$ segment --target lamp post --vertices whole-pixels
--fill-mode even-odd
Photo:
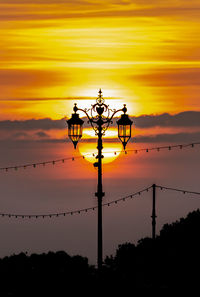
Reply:
[[[93,165],[98,168],[98,180],[97,191],[95,195],[98,201],[98,252],[97,250],[98,257],[97,262],[98,270],[100,271],[102,267],[103,258],[102,247],[103,246],[102,241],[102,199],[106,193],[103,192],[102,181],[102,158],[104,157],[102,154],[103,145],[102,142],[102,138],[111,123],[113,118],[116,113],[122,111],[123,113],[120,118],[117,122],[118,126],[118,136],[122,143],[124,150],[128,141],[131,137],[131,128],[132,122],[126,113],[127,109],[125,103],[123,108],[118,110],[110,109],[108,105],[105,104],[105,100],[103,98],[101,88],[98,93],[98,97],[96,100],[96,104],[92,105],[90,109],[82,109],[77,107],[77,104],[74,105],[72,117],[67,121],[68,127],[68,137],[72,140],[75,150],[79,140],[82,136],[82,126],[84,122],[83,120],[79,118],[77,111],[82,111],[87,117],[88,121],[94,130],[98,138],[97,145],[98,153],[96,157],[98,161]]]

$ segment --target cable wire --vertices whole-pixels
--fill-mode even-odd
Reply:
[[[164,190],[169,190],[173,191],[182,192],[183,194],[187,194],[185,193],[190,194],[200,195],[200,192],[191,191],[185,190],[174,188],[162,186],[156,185],[156,187],[162,189],[160,190],[166,189]]]
[[[2,217],[17,218],[25,219],[23,218],[51,218],[69,215],[77,214],[86,213],[89,211],[94,210],[98,208],[98,206],[92,206],[94,207],[83,208],[85,209],[80,209],[72,211],[64,212],[60,213],[40,214],[20,214],[4,213],[0,213],[1,218]],[[139,196],[145,192],[147,192],[153,187],[152,185],[150,186],[145,188],[139,191],[121,198],[107,202],[102,204],[103,207],[112,205],[113,204],[117,204],[118,202],[125,201],[128,199],[131,199],[136,196],[139,195]],[[191,194],[200,195],[200,192],[185,190],[176,188],[166,187],[167,186],[154,185],[161,190],[166,189],[164,190],[169,190],[174,191],[181,192],[184,194]]]
[[[94,210],[98,208],[98,206],[93,206],[95,207],[92,207],[71,211],[59,213],[41,214],[20,214],[4,213],[0,213],[1,218],[2,217],[17,218],[23,218],[21,219],[28,218],[50,218],[64,216],[68,215],[79,214],[85,212],[85,213],[89,211]],[[147,191],[153,187],[151,186],[134,193],[124,197],[120,198],[116,200],[110,201],[102,204],[103,207],[113,205],[111,204],[116,204],[119,202],[124,201],[128,199],[132,199],[134,196],[139,195],[140,195],[145,192],[149,192]]]
[[[62,164],[66,162],[64,161],[73,161],[77,159],[84,159],[88,156],[90,156],[96,158],[97,153],[88,153],[80,156],[75,157],[73,156],[59,159],[44,161],[36,162],[32,163],[28,163],[20,165],[15,165],[3,167],[0,167],[0,171],[4,171],[7,172],[11,170],[25,169],[30,167],[34,168],[38,168],[40,166],[51,165],[55,165],[56,163],[60,163]],[[126,154],[129,152],[133,152],[136,154],[140,152],[144,152],[148,153],[148,152],[156,150],[158,152],[161,150],[168,149],[166,150],[170,151],[174,148],[180,148],[178,149],[188,148],[192,148],[196,145],[200,145],[200,142],[196,142],[192,143],[184,144],[171,145],[155,147],[136,149],[123,150],[117,151],[113,151],[114,156],[118,153],[122,153]],[[102,153],[105,154],[110,154],[110,152],[106,152],[106,151]]]

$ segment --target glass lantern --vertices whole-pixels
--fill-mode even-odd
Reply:
[[[84,122],[83,120],[79,118],[79,114],[75,113],[73,113],[71,118],[67,121],[68,127],[68,135],[69,137],[73,143],[75,150],[77,145],[77,144],[79,140],[82,136],[82,126]]]
[[[125,151],[125,149],[126,145],[129,140],[131,137],[131,126],[133,122],[133,121],[130,120],[127,114],[122,114],[120,119],[117,121],[118,127],[118,136],[121,141],[123,145]]]

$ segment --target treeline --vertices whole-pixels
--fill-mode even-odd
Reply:
[[[150,238],[145,238],[138,241],[137,245],[130,243],[126,243],[119,245],[114,256],[107,256],[105,259],[103,269],[100,276],[95,267],[88,264],[88,259],[81,256],[71,256],[63,251],[55,252],[50,252],[46,254],[33,254],[29,256],[23,253],[0,259],[0,296],[73,296],[77,294],[92,294],[95,296],[101,293],[105,295],[108,290],[112,293],[127,292],[139,292],[154,293],[158,291],[167,294],[175,292],[183,292],[195,290],[199,290],[200,245],[200,211],[198,210],[188,214],[186,218],[182,218],[174,223],[164,225],[159,235],[154,241]]]

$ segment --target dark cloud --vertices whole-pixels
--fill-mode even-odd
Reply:
[[[143,115],[136,117],[131,117],[136,128],[143,128],[164,127],[200,127],[200,112],[196,111],[185,111],[187,112],[183,112],[173,115],[166,113],[158,115]],[[116,126],[116,120],[118,119],[114,119],[114,123]]]
[[[161,127],[199,127],[200,125],[200,112],[192,111],[185,111],[187,112],[183,112],[173,115],[171,115],[167,113],[159,115],[144,115],[137,117],[133,118],[134,124],[135,122],[136,127],[141,128],[149,128],[158,126]]]
[[[40,132],[37,132],[34,134],[40,138],[47,138],[50,136],[48,134],[42,131],[38,131]]]
[[[200,127],[200,111],[187,111],[172,115],[166,113],[159,115],[143,115],[136,117],[130,117],[133,121],[136,128],[142,128],[163,127]],[[49,118],[43,119],[33,119],[22,121],[9,121],[11,120],[0,121],[0,130],[14,131],[15,130],[19,131],[22,130],[41,130],[62,129],[66,129],[67,127],[66,119],[65,118],[58,120],[53,120]],[[87,122],[87,118],[83,118],[84,120],[84,127],[88,127],[90,126]],[[117,118],[113,120],[113,125],[117,126],[116,125]]]
[[[197,133],[185,133],[167,134],[159,134],[147,136],[148,135],[142,136],[138,135],[138,136],[132,138],[131,141],[131,142],[140,143],[191,143],[200,142],[200,132],[195,132]]]
[[[13,139],[23,137],[24,138],[29,136],[27,133],[23,132],[18,132],[12,135],[12,137]]]
[[[178,143],[182,144],[187,143],[199,143],[200,141],[200,132],[196,132],[190,133],[184,132],[186,133],[177,133],[173,134],[167,133],[151,135],[140,135],[134,136],[130,139],[130,143],[165,143],[171,144],[172,143]],[[7,147],[12,146],[17,148],[18,147],[31,146],[36,145],[40,143],[47,144],[54,144],[55,143],[59,144],[71,143],[71,141],[68,137],[59,139],[43,136],[38,139],[26,139],[26,137],[23,137],[21,140],[19,136],[18,137],[10,139],[0,140],[0,143],[1,147]],[[108,143],[119,142],[119,138],[105,138],[103,142]],[[94,138],[90,138],[92,139],[81,139],[80,142],[89,143],[96,143],[96,139]],[[22,136],[27,136],[25,135],[20,135]]]
[[[36,120],[34,119],[22,121],[9,121],[11,120],[0,121],[0,130],[36,130],[40,129],[44,130],[57,129],[62,129],[66,128],[66,124],[65,119],[57,120],[53,120],[49,118],[44,118],[46,119],[42,119]]]
[[[136,143],[181,143],[179,144],[186,143],[191,143],[200,142],[200,132],[189,133],[185,132],[187,133],[177,133],[173,134],[167,133],[151,135],[139,135],[135,136],[133,135],[129,142]],[[106,138],[105,137],[104,142],[108,143],[119,142],[119,139],[117,138]],[[94,139],[82,139],[81,142],[96,142],[96,139],[92,138]]]

